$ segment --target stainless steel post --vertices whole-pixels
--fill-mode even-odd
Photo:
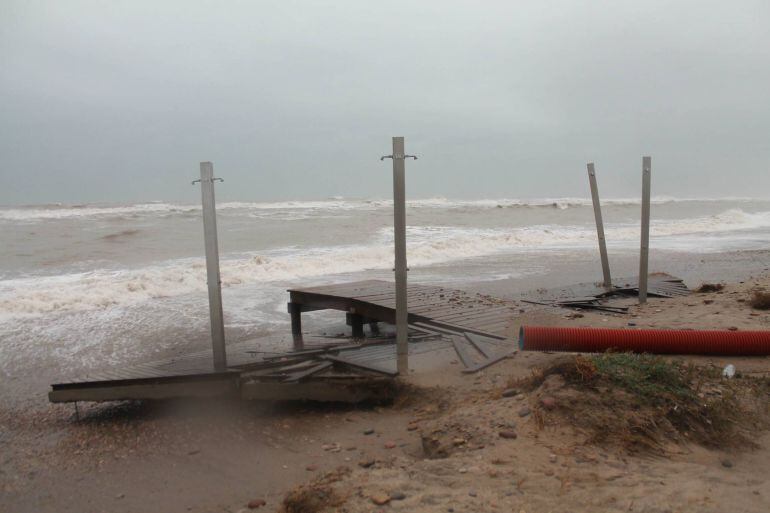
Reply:
[[[226,371],[226,358],[225,339],[219,263],[215,202],[214,187],[213,166],[212,162],[201,162],[200,167],[203,219],[209,301],[210,319],[214,366],[216,371]]]
[[[407,286],[406,230],[405,197],[405,158],[417,158],[404,153],[404,137],[392,137],[392,155],[386,156],[381,159],[392,158],[393,162],[394,225],[395,268],[396,304],[396,332],[397,354],[397,369],[400,375],[408,374],[408,319]]]
[[[646,303],[647,299],[648,277],[649,240],[650,214],[651,174],[651,157],[645,156],[643,159],[642,202],[641,209],[641,242],[640,259],[639,282],[639,304]]]
[[[604,231],[603,222],[596,178],[595,174],[594,163],[588,163],[587,168],[595,217],[603,275],[604,283],[604,288],[611,289],[612,284]]]

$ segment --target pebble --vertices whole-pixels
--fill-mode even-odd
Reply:
[[[410,424],[407,426],[407,430],[409,431],[413,431],[418,429],[418,424]]]
[[[123,493],[121,493],[115,496],[116,499],[121,499],[125,497],[125,494]]]
[[[468,493],[469,496],[472,497],[477,497],[477,492],[474,490],[470,490]]]
[[[738,331],[738,327],[732,326],[727,329],[730,331]]]
[[[504,430],[499,432],[499,436],[504,439],[516,439],[517,437],[517,433],[513,431],[508,430]]]
[[[396,447],[397,444],[396,443],[392,441],[389,441],[384,444],[384,447],[388,449],[392,449]]]
[[[540,401],[544,408],[551,410],[555,408],[557,404],[557,402],[555,398],[548,396],[541,398],[541,400]]]
[[[549,461],[552,463],[556,463],[557,460],[557,456],[554,454],[550,454],[549,457]]]
[[[365,460],[361,460],[358,464],[359,466],[363,468],[367,468],[371,467],[376,463],[376,459],[367,459]]]
[[[462,445],[466,443],[466,440],[462,438],[457,438],[453,439],[453,445],[458,446]]]
[[[518,395],[519,391],[513,388],[510,388],[505,390],[501,393],[502,397],[507,398],[514,397]]]
[[[370,497],[370,498],[373,503],[377,505],[384,505],[390,502],[391,499],[389,495],[383,494],[375,494]]]
[[[256,509],[266,505],[266,501],[262,499],[255,499],[250,501],[246,506],[250,509]]]
[[[306,466],[306,470],[309,471],[315,471],[319,468],[315,465],[311,464],[311,465]]]
[[[528,416],[531,412],[531,411],[529,407],[524,407],[519,410],[518,414],[520,417],[524,417]]]
[[[390,495],[390,499],[394,501],[398,501],[403,500],[407,497],[406,496],[403,492],[397,491],[396,492],[392,492]]]
[[[721,462],[722,466],[726,468],[732,468],[733,466],[733,464],[731,460],[727,459],[723,459]]]
[[[468,472],[468,469],[466,468],[460,468],[458,471],[459,473],[464,474]]]
[[[375,431],[374,429],[370,428],[369,428],[363,431],[364,436],[365,435],[370,435],[374,433]]]

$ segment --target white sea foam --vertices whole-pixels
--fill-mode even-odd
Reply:
[[[36,315],[52,312],[109,308],[118,305],[128,305],[159,298],[180,296],[206,290],[205,262],[201,259],[178,259],[137,269],[103,270],[54,276],[21,278],[0,281],[0,317]],[[408,253],[410,266],[421,267],[503,253],[540,251],[555,248],[579,249],[595,247],[595,231],[591,225],[578,226],[551,225],[509,229],[487,229],[439,226],[410,227],[408,231]],[[382,229],[366,244],[309,248],[285,248],[259,253],[243,253],[223,258],[221,268],[223,287],[236,287],[243,284],[278,282],[283,283],[306,278],[363,271],[369,269],[386,269],[392,266],[392,229]],[[770,212],[749,213],[734,208],[713,216],[652,223],[653,247],[666,248],[666,238],[677,241],[671,248],[680,249],[689,241],[691,251],[699,249],[704,238],[716,235],[734,237],[744,230],[768,240]],[[630,225],[608,225],[606,238],[615,246],[633,247],[638,243],[639,227]]]
[[[201,210],[198,204],[180,204],[155,202],[123,205],[54,205],[19,207],[0,207],[0,220],[6,221],[29,222],[47,220],[110,217],[139,217],[173,215],[194,213]],[[293,219],[303,219],[316,212],[340,212],[373,210],[392,207],[392,199],[350,199],[336,198],[327,200],[268,202],[224,202],[217,205],[217,209],[224,212],[241,211],[252,217],[269,217]],[[460,200],[462,199],[433,198],[408,200],[407,204],[409,208],[422,209],[547,208],[565,209],[591,206],[591,199],[574,197],[560,198]],[[667,204],[681,202],[732,202],[767,201],[748,198],[678,198],[661,196],[652,199],[653,204]],[[626,206],[638,205],[640,201],[634,198],[602,199],[603,205]],[[276,213],[284,210],[285,216]]]

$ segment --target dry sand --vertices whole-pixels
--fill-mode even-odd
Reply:
[[[760,430],[753,432],[756,448],[705,448],[695,444],[669,444],[664,454],[632,454],[620,447],[589,444],[567,424],[551,423],[541,427],[535,414],[520,416],[520,410],[534,405],[532,393],[502,398],[500,392],[512,378],[522,378],[561,355],[524,352],[475,375],[462,375],[456,363],[410,376],[412,387],[393,406],[356,408],[202,402],[91,406],[82,411],[82,419],[75,422],[72,407],[51,406],[42,411],[3,411],[0,417],[0,512],[179,512],[240,511],[253,499],[266,501],[257,511],[276,511],[289,490],[342,466],[348,468],[331,487],[339,493],[337,511],[415,511],[419,512],[524,511],[529,513],[566,511],[703,512],[770,512],[770,433]],[[654,299],[623,317],[583,312],[579,318],[570,311],[522,305],[523,313],[510,323],[511,336],[521,323],[635,328],[768,329],[770,313],[755,311],[744,301],[755,287],[770,287],[770,278],[765,274],[741,284],[729,284],[723,291],[674,299]],[[689,357],[685,360],[719,368],[731,362],[742,372],[756,376],[770,375],[770,358],[721,358]],[[450,433],[451,455],[440,459],[426,458],[421,437],[437,429]],[[372,501],[402,496],[379,507]],[[516,432],[516,438],[500,438],[500,431]]]

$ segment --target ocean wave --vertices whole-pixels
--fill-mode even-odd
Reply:
[[[0,281],[0,316],[37,315],[51,312],[107,308],[150,300],[203,292],[207,288],[204,259],[174,260],[138,269],[104,270],[55,276],[21,278]],[[555,248],[590,249],[595,247],[596,237],[592,226],[543,225],[509,229],[483,229],[446,226],[414,226],[408,228],[408,258],[411,266],[422,267],[504,253],[544,251]],[[389,269],[393,263],[392,228],[379,230],[367,244],[308,248],[286,248],[258,253],[244,253],[223,258],[221,264],[222,283],[224,288],[248,284],[277,282],[284,283],[307,278],[359,272],[371,269]],[[731,235],[745,229],[767,239],[769,234],[758,230],[770,228],[770,212],[748,213],[738,209],[732,209],[713,216],[653,223],[651,230],[654,246],[665,247],[665,237],[674,237],[679,245],[690,236],[698,236],[692,240],[692,250],[698,250],[704,236]],[[607,225],[606,239],[615,246],[635,247],[639,237],[639,227],[630,225]]]
[[[57,204],[17,207],[0,207],[0,220],[8,221],[29,222],[48,220],[105,217],[136,217],[195,214],[201,210],[198,204],[180,204],[160,202],[121,205],[67,205]],[[225,215],[244,213],[249,216],[289,220],[306,219],[320,212],[331,214],[341,212],[375,210],[393,207],[391,199],[350,199],[336,198],[327,200],[263,202],[224,202],[217,205],[217,209]],[[592,205],[590,198],[567,197],[562,198],[510,199],[487,199],[467,200],[437,197],[407,200],[407,207],[414,209],[449,209],[536,208],[561,209],[588,207]],[[680,198],[660,196],[652,199],[652,204],[668,204],[684,202],[732,202],[769,201],[746,198]],[[604,206],[632,206],[641,204],[639,198],[610,198],[602,200]]]

